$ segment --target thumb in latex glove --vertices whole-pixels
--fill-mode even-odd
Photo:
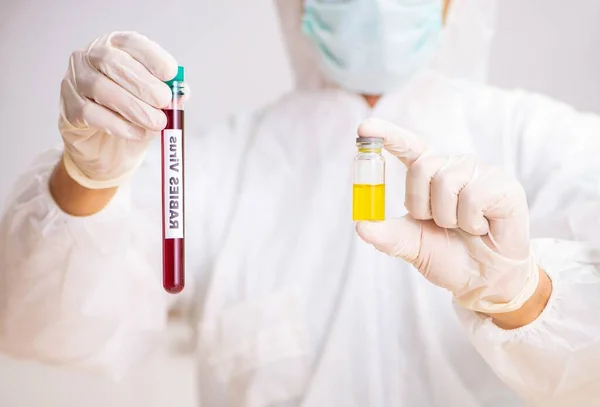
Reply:
[[[166,125],[166,116],[160,109],[167,107],[171,100],[171,90],[163,81],[172,79],[176,75],[177,65],[176,60],[157,44],[136,32],[116,32],[96,38],[86,49],[73,52],[70,59],[69,68],[61,86],[61,111],[59,127],[65,146],[63,158],[67,172],[78,183],[90,189],[108,188],[120,185],[140,164],[150,142]]]
[[[390,219],[383,222],[359,222],[356,229],[361,238],[386,254],[401,258],[415,266],[430,282],[451,291],[463,307],[488,314],[517,311],[534,293],[539,281],[538,269],[529,244],[529,216],[525,193],[521,185],[498,169],[479,162],[473,155],[457,156],[437,155],[428,149],[420,139],[393,124],[377,119],[368,119],[358,128],[359,137],[380,137],[384,139],[384,147],[407,166],[405,204],[408,214],[402,218]]]

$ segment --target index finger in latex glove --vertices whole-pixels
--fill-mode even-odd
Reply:
[[[398,158],[409,168],[427,149],[426,143],[413,134],[406,130],[387,121],[376,118],[369,118],[362,122],[358,129],[358,133],[359,137],[374,137],[383,138],[384,142],[384,146],[386,150]]]
[[[111,41],[113,45],[121,50],[126,52],[145,67],[154,76],[162,81],[166,81],[173,79],[176,75],[178,70],[178,66],[175,58],[157,43],[138,33],[134,32],[116,32],[112,34]],[[191,97],[191,89],[186,82],[184,89],[183,101],[188,101]],[[168,96],[170,101],[171,95],[170,90]],[[166,85],[162,82],[160,84]],[[165,107],[163,105],[158,107]]]
[[[126,120],[142,128],[154,131],[159,131],[163,129],[166,123],[166,118],[164,112],[140,99],[119,84],[97,70],[86,62],[85,52],[77,51],[72,54],[70,61],[70,68],[65,79],[66,84],[62,89],[62,96],[68,106],[78,105],[88,103],[96,103],[105,107],[116,113]],[[65,116],[70,120],[74,120],[78,109],[65,108]],[[73,92],[70,86],[75,86],[78,95]],[[170,96],[170,91],[165,84],[160,84],[165,87]],[[153,93],[150,87],[147,96]],[[137,87],[145,87],[143,83]],[[167,96],[167,103],[171,97]],[[113,51],[121,53],[118,49]],[[83,102],[80,97],[84,98]]]
[[[136,33],[113,33],[99,38],[92,43],[88,49],[88,59],[91,66],[105,75],[117,84],[144,102],[156,108],[165,108],[171,100],[171,92],[169,87],[162,81],[172,79],[177,71],[177,64],[172,56],[150,40]]]
[[[156,77],[162,81],[166,81],[174,78],[177,73],[177,64],[174,58],[165,50],[161,46],[138,33],[134,32],[116,32],[111,35],[111,44],[117,48],[126,52],[143,65]]]

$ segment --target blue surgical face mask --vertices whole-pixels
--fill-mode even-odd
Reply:
[[[302,25],[304,32],[316,46],[320,63],[325,74],[334,82],[343,88],[357,93],[369,95],[381,95],[402,86],[412,75],[430,61],[437,47],[442,27],[443,0],[306,0]]]

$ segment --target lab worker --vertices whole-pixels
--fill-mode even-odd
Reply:
[[[203,134],[186,133],[187,177],[187,288],[179,297],[166,294],[161,285],[160,146],[155,137],[165,125],[164,107],[171,97],[165,84],[178,71],[175,59],[156,43],[134,32],[116,32],[99,37],[84,49],[73,52],[62,87],[59,126],[63,147],[44,153],[18,181],[0,226],[0,351],[15,357],[104,373],[118,379],[160,343],[176,300],[183,301],[194,336],[201,406],[263,407],[382,406],[505,406],[586,407],[600,404],[600,253],[594,249],[600,199],[600,119],[539,95],[487,86],[484,79],[494,16],[493,0],[347,0],[280,0],[276,1],[296,78],[296,89],[258,111],[244,112]],[[356,136],[383,138],[386,153],[387,221],[377,223],[351,222],[353,162]],[[48,137],[59,137],[56,131],[48,128]]]

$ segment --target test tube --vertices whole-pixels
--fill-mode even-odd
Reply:
[[[185,236],[184,171],[184,113],[183,98],[185,89],[184,78],[184,68],[179,65],[177,75],[172,80],[165,82],[172,90],[172,99],[168,107],[163,110],[167,118],[167,124],[162,133],[161,141],[162,161],[162,214],[163,226],[162,230],[163,244],[163,286],[166,292],[173,294],[181,293],[185,284],[185,261],[184,240]]]

